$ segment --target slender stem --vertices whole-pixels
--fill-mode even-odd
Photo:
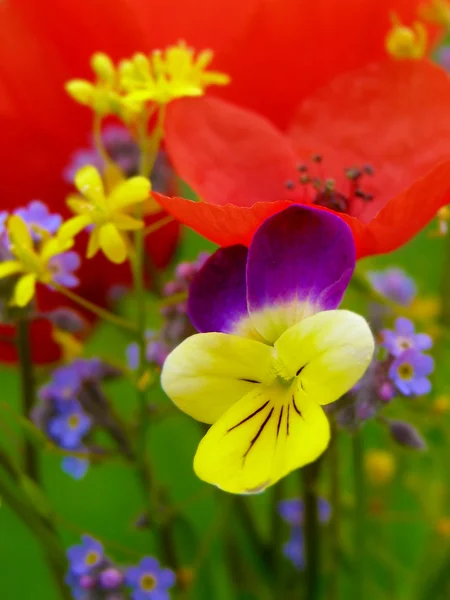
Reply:
[[[331,484],[331,504],[332,510],[330,524],[331,546],[331,568],[329,592],[329,600],[339,600],[339,588],[340,556],[341,551],[340,542],[340,528],[341,510],[340,487],[339,450],[339,441],[337,435],[337,428],[333,426],[333,439],[328,452]]]
[[[102,117],[98,113],[94,112],[93,121],[93,136],[94,144],[100,156],[105,164],[105,168],[111,160],[105,148],[102,137],[101,132]]]
[[[145,237],[157,231],[162,228],[166,225],[173,221],[174,221],[174,217],[170,215],[168,215],[163,218],[159,220],[144,228],[143,233],[144,237]]]
[[[19,355],[21,383],[22,407],[22,414],[25,419],[29,419],[35,400],[35,386],[30,344],[29,325],[28,321],[24,318],[19,320],[17,326],[17,346]],[[37,483],[39,479],[39,467],[38,456],[35,447],[26,435],[23,443],[24,457],[24,469],[27,475]]]
[[[354,556],[355,556],[354,575],[356,590],[356,598],[364,598],[365,558],[365,516],[366,510],[365,487],[364,460],[364,450],[361,430],[357,430],[352,437],[352,450],[354,483],[355,503]]]
[[[316,492],[316,487],[320,466],[320,460],[304,467],[300,472],[302,481],[304,508],[304,527],[306,568],[305,573],[305,585],[306,589],[305,596],[308,600],[317,600],[320,596],[320,535],[318,517],[318,506]]]
[[[53,283],[52,286],[60,293],[64,295],[71,300],[97,316],[108,321],[121,328],[136,334],[138,331],[134,325],[126,320],[81,297],[73,291]]]

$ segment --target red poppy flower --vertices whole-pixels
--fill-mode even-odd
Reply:
[[[220,245],[247,244],[263,219],[293,203],[315,203],[330,209],[335,208],[352,228],[359,257],[391,251],[405,243],[423,227],[450,198],[450,80],[443,70],[427,61],[388,61],[371,65],[338,77],[300,103],[287,135],[283,135],[262,117],[218,99],[206,98],[194,103],[184,99],[171,105],[167,119],[166,142],[171,159],[177,171],[205,201],[196,203],[178,198],[157,197],[161,205],[179,220]],[[307,169],[305,165],[314,153],[321,154]],[[333,179],[334,185],[326,193],[324,182]],[[361,173],[349,172],[349,167],[359,167]],[[320,191],[314,185],[314,179],[321,179]],[[312,182],[300,184],[308,177]]]

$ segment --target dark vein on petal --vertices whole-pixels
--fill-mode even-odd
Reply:
[[[227,432],[231,432],[231,431],[244,423],[252,418],[256,415],[261,411],[269,404],[270,400],[268,400],[268,401],[255,411],[235,425],[230,428]]]
[[[249,448],[248,448],[243,457],[243,461],[245,459],[252,448],[263,431],[271,417],[273,413],[274,409],[274,407],[273,406],[265,420],[260,427],[258,431],[252,440],[251,440]]]
[[[286,431],[287,436],[289,436],[289,429],[290,411],[290,404],[288,404],[287,414]]]
[[[284,406],[282,406],[280,412],[279,418],[277,426],[277,430],[276,434],[277,440],[278,438],[283,414]]]
[[[252,383],[259,384],[262,382],[255,380],[243,378],[240,378],[239,381],[247,382]]]
[[[296,371],[296,376],[300,375],[300,374],[302,371],[306,366],[306,364],[304,365],[298,369],[297,373]]]
[[[295,398],[293,394],[292,399],[293,406],[298,415],[303,419],[303,416],[301,412],[298,408],[295,402]]]

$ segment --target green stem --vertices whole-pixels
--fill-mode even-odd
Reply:
[[[365,518],[366,508],[365,485],[364,460],[364,449],[362,431],[356,430],[352,437],[352,449],[353,469],[354,483],[355,505],[354,540],[354,556],[355,560],[354,567],[354,575],[356,590],[356,598],[364,598],[365,560],[365,533],[366,527]]]
[[[94,314],[101,319],[108,321],[119,327],[135,334],[139,333],[138,332],[133,324],[122,318],[85,299],[74,292],[68,289],[53,283],[52,286],[60,293]]]
[[[442,274],[441,289],[441,323],[446,327],[450,327],[450,235],[447,234],[445,244],[444,262]]]
[[[331,484],[330,487],[330,497],[332,510],[330,524],[331,548],[331,567],[329,593],[329,600],[339,600],[339,594],[340,552],[341,554],[340,539],[340,524],[341,514],[340,491],[339,445],[339,441],[337,435],[337,428],[333,426],[333,437],[331,445],[328,452]]]
[[[24,318],[18,321],[17,328],[17,346],[19,355],[22,404],[22,414],[25,419],[29,419],[35,400],[35,386],[30,344],[29,325],[27,320]],[[39,465],[37,452],[35,447],[26,435],[23,443],[24,461],[24,472],[37,483],[39,479]]]
[[[306,589],[305,596],[306,600],[317,600],[320,596],[320,535],[318,517],[318,508],[316,491],[316,487],[320,466],[320,461],[315,462],[306,466],[300,471],[301,475],[302,483],[304,507],[304,526],[306,567],[305,574],[305,585]]]

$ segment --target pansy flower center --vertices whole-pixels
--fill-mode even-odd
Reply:
[[[148,573],[146,573],[141,576],[140,581],[140,586],[142,590],[148,592],[148,591],[152,591],[156,586],[157,581],[155,577]]]

